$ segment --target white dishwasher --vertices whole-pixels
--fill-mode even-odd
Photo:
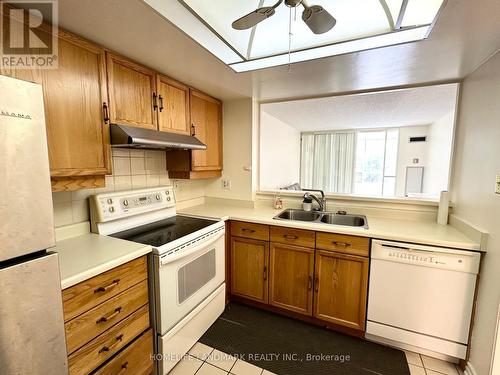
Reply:
[[[481,253],[452,249],[377,240],[373,240],[370,265],[370,277],[366,334],[367,339],[426,354],[448,359],[453,358],[464,359],[466,355],[470,324],[477,277]]]

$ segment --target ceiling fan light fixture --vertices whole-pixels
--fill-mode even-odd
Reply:
[[[302,14],[302,19],[311,30],[315,34],[322,34],[327,32],[333,28],[336,23],[336,19],[327,11],[321,6],[317,5],[313,5],[305,8]]]

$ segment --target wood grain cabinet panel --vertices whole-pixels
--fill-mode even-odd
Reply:
[[[243,297],[256,301],[266,303],[268,302],[268,271],[269,249],[269,243],[264,241],[250,239],[237,237],[231,237],[231,294],[237,295]]]
[[[369,256],[370,242],[370,238],[363,237],[322,232],[316,232],[316,248],[324,250],[328,250],[347,254],[363,256]]]
[[[109,111],[111,123],[120,124],[157,130],[157,112],[158,104],[156,90],[156,73],[150,69],[108,52],[107,55],[107,71],[109,98]]]
[[[218,100],[200,92],[195,90],[190,90],[190,108],[192,128],[193,130],[192,135],[195,135],[199,140],[207,145],[207,150],[198,150],[192,151],[192,171],[207,171],[222,170],[222,103]]]
[[[149,328],[150,324],[149,317],[149,305],[145,305],[127,318],[93,340],[88,344],[76,351],[68,357],[69,367],[69,373],[73,375],[88,374],[111,357]]]
[[[269,241],[270,236],[269,235],[269,226],[267,225],[254,223],[235,221],[231,221],[231,235],[241,237],[254,239],[266,241]]]
[[[151,374],[153,371],[154,363],[152,359],[153,349],[153,335],[151,330],[148,330],[133,343],[96,372],[95,375],[129,375],[144,375]]]
[[[122,320],[141,307],[148,303],[148,288],[147,279],[136,285],[75,318],[65,323],[67,347],[68,353],[71,353]]]
[[[314,286],[315,290],[314,313],[314,317],[336,324],[359,330],[364,330],[365,326],[367,295],[369,258],[355,256],[321,250],[317,250],[315,264],[315,277]]]
[[[188,135],[190,135],[190,122],[189,87],[181,83],[159,74],[157,76],[158,104],[158,127],[160,131],[165,131],[178,133]]]
[[[63,297],[64,317],[66,322],[104,302],[142,281],[147,279],[147,263],[146,256],[137,259],[117,267],[62,291]]]
[[[269,303],[274,306],[306,315],[312,315],[313,291],[314,255],[314,249],[285,244],[271,243],[270,248],[269,294]]]
[[[281,243],[299,246],[314,248],[315,246],[315,233],[314,231],[285,227],[272,226],[270,230],[270,234],[271,242]]]

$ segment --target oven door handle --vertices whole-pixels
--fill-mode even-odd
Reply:
[[[205,240],[194,247],[190,249],[169,255],[164,255],[160,257],[160,267],[162,267],[180,259],[184,258],[201,250],[204,248],[208,247],[212,244],[216,242],[222,237],[224,236],[225,232],[223,229],[221,232]]]

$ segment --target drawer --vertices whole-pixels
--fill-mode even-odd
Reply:
[[[370,239],[365,237],[354,236],[320,232],[316,232],[316,248],[320,249],[333,251],[341,253],[363,256],[368,257],[369,253]]]
[[[144,280],[136,285],[75,318],[65,323],[66,339],[68,353],[71,353],[119,322],[141,307],[148,303],[148,280]]]
[[[241,237],[261,240],[265,241],[269,241],[269,225],[235,221],[231,221],[231,235]]]
[[[315,232],[313,231],[282,227],[272,226],[270,232],[271,243],[272,242],[287,244],[292,244],[298,246],[314,248],[315,246]]]
[[[153,338],[152,331],[150,330],[142,335],[129,346],[117,355],[109,362],[97,371],[94,375],[124,375],[128,374],[133,375],[145,375],[153,372],[154,363],[152,359],[153,349]]]
[[[145,256],[117,267],[62,291],[63,298],[64,318],[65,322],[70,320],[91,309],[105,301],[115,296],[134,285],[142,281],[147,279],[147,257]]]
[[[149,305],[145,305],[137,311],[87,344],[70,355],[68,359],[69,365],[69,374],[74,375],[87,374],[99,366],[132,341],[143,332],[149,328]]]

